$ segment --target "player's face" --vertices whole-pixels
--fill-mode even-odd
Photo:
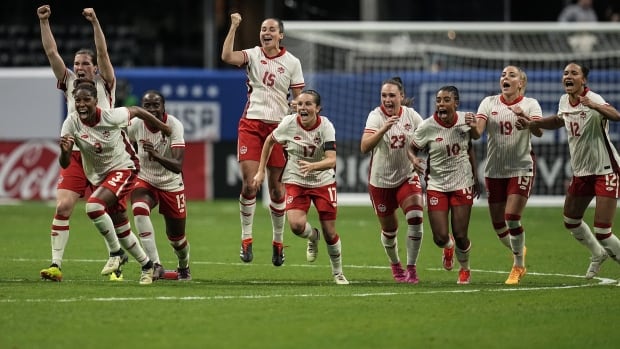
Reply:
[[[384,109],[387,113],[389,117],[399,113],[404,96],[396,85],[387,83],[382,86],[381,93],[381,102]]]
[[[301,120],[302,124],[306,127],[313,126],[316,122],[317,116],[321,108],[316,104],[315,98],[312,94],[302,93],[296,99],[297,105],[296,107],[298,116]]]
[[[161,97],[158,95],[153,93],[149,93],[144,95],[142,99],[142,107],[158,118],[158,119],[163,120],[163,116],[165,111],[164,104]]]
[[[283,39],[283,33],[281,33],[278,21],[271,19],[266,19],[261,25],[261,30],[259,35],[260,39],[261,45],[264,49],[278,49],[280,41]]]
[[[96,72],[96,67],[93,63],[92,59],[89,55],[85,54],[77,54],[74,59],[74,66],[73,70],[78,77],[82,78],[86,78],[92,80],[94,79]]]
[[[579,65],[572,63],[566,66],[563,73],[562,83],[563,83],[565,90],[566,94],[579,94],[583,91],[586,81],[581,68]]]
[[[502,72],[500,79],[500,88],[503,95],[508,96],[512,96],[517,95],[522,87],[523,83],[521,77],[521,73],[517,67],[511,66],[507,66]]]
[[[440,90],[437,94],[435,103],[437,116],[445,123],[452,123],[456,113],[458,102],[454,97],[452,92]]]
[[[74,96],[76,110],[81,120],[85,120],[95,116],[96,112],[97,102],[97,98],[93,96],[89,90],[83,89],[79,89],[75,91]]]

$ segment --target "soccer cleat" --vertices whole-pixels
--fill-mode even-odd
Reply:
[[[313,240],[311,236],[307,241],[307,245],[306,258],[308,262],[313,262],[316,260],[318,252],[318,242],[320,238],[320,234],[317,228],[313,228],[314,236],[315,234],[316,239]]]
[[[349,283],[349,282],[343,274],[344,273],[339,273],[334,275],[334,281],[339,285],[348,285]]]
[[[453,242],[453,246],[450,248],[443,248],[442,264],[443,264],[444,269],[448,270],[449,271],[453,269],[453,260],[455,248],[454,241],[454,239],[451,235],[450,238]]]
[[[252,261],[253,260],[253,256],[252,245],[253,239],[251,238],[247,238],[249,239],[243,239],[241,244],[240,253],[240,257],[243,262],[248,263]]]
[[[142,269],[140,278],[139,283],[141,285],[148,285],[153,283],[153,276],[154,268],[152,267],[147,269]]]
[[[157,263],[154,263],[154,269],[153,276],[153,280],[164,279],[165,269],[161,264]]]
[[[605,260],[607,260],[609,256],[605,251],[601,255],[597,256],[592,256],[591,258],[591,262],[585,276],[586,279],[591,279],[595,277],[599,272],[602,264]]]
[[[406,277],[405,282],[408,283],[414,284],[418,284],[419,280],[417,273],[416,266],[414,265],[407,265]]]
[[[272,245],[273,250],[272,255],[272,264],[275,266],[280,266],[284,263],[285,259],[284,253],[283,251],[284,245],[280,242],[276,242],[274,241]]]
[[[525,276],[526,272],[526,268],[524,267],[517,266],[513,266],[508,278],[505,282],[505,284],[510,285],[518,285],[523,276]]]
[[[400,263],[400,262],[392,264],[391,265],[392,273],[393,277],[396,282],[406,282],[406,280],[407,276]]]
[[[189,281],[192,279],[190,269],[189,267],[185,268],[177,268],[178,277],[178,280],[183,281]]]
[[[123,276],[121,268],[118,269],[110,274],[109,279],[111,281],[123,281]]]
[[[122,253],[124,254],[117,256],[110,256],[106,264],[102,270],[100,275],[108,275],[119,269],[124,264],[128,262],[128,258],[126,254]]]
[[[62,281],[62,273],[60,269],[56,264],[52,264],[49,268],[41,269],[40,274],[41,278],[45,280],[49,280],[58,282]]]
[[[470,282],[470,270],[468,270],[461,268],[459,271],[459,278],[458,276],[457,284],[462,284],[462,285],[471,283]]]

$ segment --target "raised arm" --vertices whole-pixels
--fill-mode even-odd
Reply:
[[[157,152],[151,142],[145,141],[142,144],[144,152],[149,153],[149,159],[152,161],[156,161],[160,163],[163,167],[175,173],[181,173],[183,165],[185,147],[175,147],[171,149],[171,157],[166,157]]]
[[[376,146],[381,140],[384,134],[395,124],[399,121],[399,116],[390,116],[386,121],[380,129],[373,133],[368,132],[364,132],[362,136],[360,147],[361,153],[365,154],[369,152],[376,147]]]
[[[60,81],[64,78],[67,68],[58,51],[56,42],[51,30],[49,19],[51,15],[51,9],[49,5],[42,5],[37,10],[37,14],[39,19],[40,25],[42,44],[51,67],[56,79]]]
[[[477,118],[474,113],[468,111],[465,115],[465,122],[470,126],[470,130],[469,133],[471,138],[474,139],[479,139],[481,135],[481,133],[479,129],[477,124],[478,122]]]
[[[137,117],[147,122],[156,127],[166,136],[170,136],[171,132],[171,127],[161,121],[151,113],[141,107],[137,106],[129,106],[131,107],[126,107],[128,110],[131,118]]]
[[[94,38],[97,54],[97,63],[101,77],[103,78],[110,88],[115,84],[115,75],[108,51],[105,36],[93,8],[84,8],[82,15],[92,24],[94,33]]]
[[[231,24],[228,32],[225,38],[222,51],[221,57],[223,61],[229,64],[237,66],[242,66],[245,62],[244,55],[242,51],[233,51],[234,47],[234,42],[236,31],[238,27],[242,20],[241,14],[237,13],[232,13],[231,16]]]

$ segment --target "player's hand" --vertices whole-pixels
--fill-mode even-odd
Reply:
[[[425,159],[418,157],[414,157],[413,164],[414,166],[414,170],[421,176],[423,176],[425,174],[426,168],[426,163]]]
[[[301,173],[303,176],[307,176],[312,170],[314,170],[313,166],[314,167],[313,163],[303,160],[299,160],[298,162],[300,169]]]
[[[67,135],[65,135],[60,138],[59,143],[62,152],[68,152],[72,150],[74,144],[74,140],[73,136]]]
[[[255,190],[260,191],[260,189],[264,180],[265,174],[263,170],[263,172],[259,171],[260,172],[257,172],[252,181],[251,185]]]
[[[580,103],[585,106],[591,108],[593,108],[594,104],[590,98],[586,96],[580,96],[579,99]]]
[[[237,26],[241,23],[242,19],[241,15],[240,14],[235,12],[230,15],[231,19],[231,26]]]
[[[529,128],[529,124],[531,120],[532,119],[528,116],[523,115],[525,116],[520,116],[515,123],[515,128],[516,126],[517,130],[525,130]]]
[[[85,8],[82,13],[83,16],[91,23],[97,20],[97,18],[95,12],[93,8]]]
[[[465,123],[471,127],[475,127],[477,123],[477,120],[474,113],[472,112],[469,112],[465,113]]]
[[[383,127],[386,133],[393,125],[395,125],[400,119],[401,118],[397,115],[392,116],[388,117]]]
[[[43,5],[39,7],[38,6],[37,13],[38,17],[40,20],[49,19],[49,18],[51,15],[51,9],[49,5]]]

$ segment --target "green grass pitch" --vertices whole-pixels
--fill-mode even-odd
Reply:
[[[527,208],[522,221],[526,231],[528,274],[517,287],[504,284],[512,263],[511,253],[499,243],[490,224],[486,207],[475,207],[470,226],[472,283],[465,286],[456,284],[458,265],[451,272],[441,269],[441,250],[433,244],[431,232],[427,222],[418,268],[421,281],[419,285],[397,284],[392,280],[387,258],[380,243],[378,223],[370,207],[340,207],[337,228],[342,240],[344,271],[351,284],[340,287],[333,282],[323,239],[316,263],[305,262],[305,241],[285,230],[285,265],[277,268],[271,265],[271,226],[267,210],[259,205],[254,225],[254,262],[245,265],[239,258],[240,231],[237,201],[189,202],[187,235],[191,245],[191,267],[193,280],[189,282],[159,281],[149,286],[138,285],[139,265],[132,259],[124,268],[124,282],[113,282],[98,274],[107,258],[103,241],[84,213],[83,204],[78,205],[71,221],[71,233],[63,266],[64,280],[59,283],[39,280],[39,270],[49,265],[50,253],[49,229],[54,207],[43,203],[26,203],[15,206],[0,206],[0,349],[55,348],[374,348],[618,348],[620,333],[616,328],[620,315],[620,266],[612,260],[607,261],[597,279],[586,281],[583,277],[589,262],[587,250],[575,241],[563,227],[561,208]],[[154,215],[159,251],[165,267],[172,270],[176,265],[175,258],[166,240],[161,217]],[[405,225],[401,218],[400,258],[405,260],[404,239]],[[316,213],[311,212],[311,223],[317,227]],[[592,224],[591,208],[585,220]]]

